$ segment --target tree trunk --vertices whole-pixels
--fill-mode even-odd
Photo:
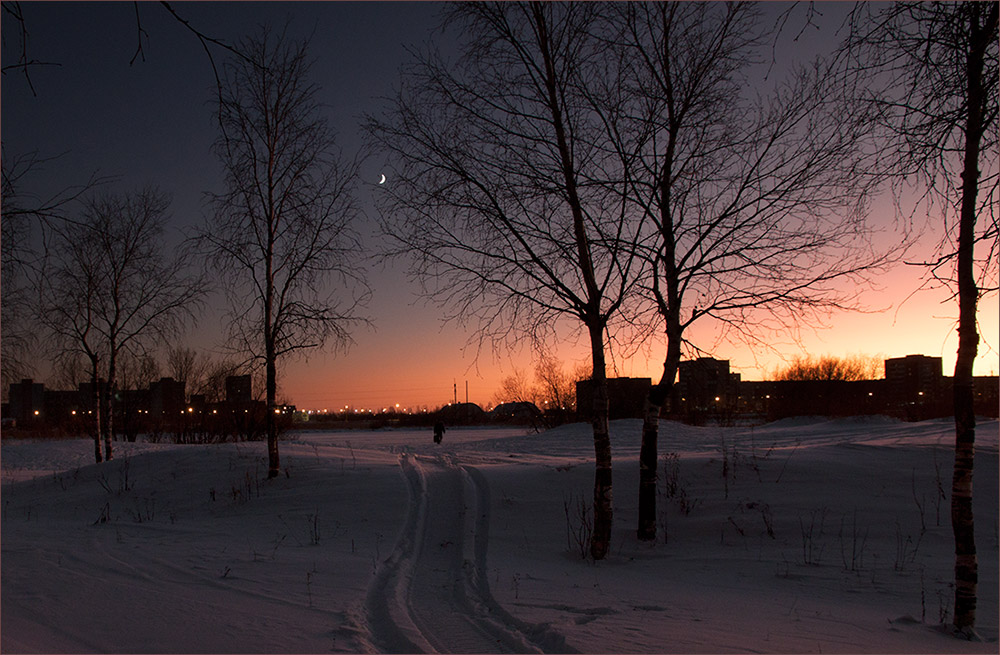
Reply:
[[[266,422],[268,461],[269,467],[268,478],[273,478],[279,476],[280,466],[276,414],[276,367],[273,340],[268,337],[266,347]]]
[[[102,394],[103,404],[101,414],[103,421],[103,435],[105,450],[105,460],[109,461],[113,459],[113,453],[112,444],[114,424],[113,423],[113,390],[115,382],[116,372],[116,357],[113,351],[108,360],[108,377],[105,388]]]
[[[273,281],[271,253],[270,248],[266,263],[267,287],[265,291],[264,320],[265,366],[265,420],[268,461],[268,479],[279,476],[280,464],[277,439],[277,424],[275,419],[276,399],[276,356],[275,339],[273,331]]]
[[[637,538],[642,541],[656,541],[656,498],[658,478],[658,424],[660,412],[665,399],[669,393],[669,386],[664,386],[662,379],[659,384],[652,386],[646,400],[639,458],[639,478]]]
[[[680,340],[678,323],[677,337],[673,336],[673,330],[668,330],[668,352],[664,364],[664,373],[659,383],[651,388],[646,402],[639,460],[639,494],[637,539],[644,541],[656,541],[656,512],[658,473],[658,438],[659,416],[663,405],[672,392],[680,360]]]
[[[102,401],[98,373],[98,359],[95,357],[91,357],[91,382],[93,387],[95,414],[93,426],[94,432],[95,459],[97,464],[102,462],[101,439],[101,409]]]
[[[973,365],[977,352],[979,338],[976,325],[976,312],[978,293],[974,272],[974,250],[980,150],[983,121],[984,90],[982,84],[985,50],[996,29],[996,4],[989,3],[990,18],[980,22],[980,6],[970,6],[965,9],[971,13],[970,44],[966,61],[968,114],[965,135],[964,163],[958,249],[957,274],[959,305],[959,342],[953,386],[956,439],[951,508],[952,527],[955,540],[955,601],[954,624],[956,629],[968,635],[974,632],[977,599],[978,567],[974,533],[974,521],[972,504],[975,445],[975,424],[973,384]]]
[[[609,427],[609,401],[603,338],[604,326],[602,322],[588,326],[591,340],[593,368],[593,397],[592,420],[595,454],[594,513],[594,522],[590,545],[591,555],[595,560],[605,559],[609,551],[612,526],[613,522],[612,461]]]

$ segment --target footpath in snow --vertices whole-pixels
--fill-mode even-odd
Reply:
[[[577,652],[566,644],[564,638],[542,626],[518,621],[499,606],[491,594],[485,571],[489,539],[490,503],[489,485],[477,469],[459,464],[453,456],[425,456],[404,454],[399,460],[410,491],[406,523],[395,549],[370,587],[366,602],[370,633],[375,646],[387,652],[458,652],[462,653],[539,652]]]

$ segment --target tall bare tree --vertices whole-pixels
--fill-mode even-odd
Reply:
[[[101,436],[106,420],[102,420],[101,383],[101,363],[106,360],[106,341],[102,339],[97,326],[102,284],[100,266],[103,262],[97,254],[88,250],[90,234],[85,227],[75,224],[67,224],[67,230],[59,233],[54,245],[54,263],[43,268],[44,273],[38,278],[40,319],[59,345],[58,359],[65,361],[84,357],[87,361],[95,414],[91,427],[96,462],[102,462]]]
[[[998,139],[998,6],[997,2],[962,2],[958,3],[898,3],[883,7],[858,6],[852,15],[850,36],[843,49],[855,72],[859,73],[866,93],[860,98],[878,108],[880,123],[887,128],[894,147],[886,147],[882,170],[896,178],[897,190],[917,180],[924,190],[922,200],[939,208],[946,221],[936,261],[922,262],[933,281],[946,284],[956,295],[959,307],[958,330],[959,343],[954,376],[954,403],[956,434],[951,513],[956,552],[954,626],[959,635],[975,636],[978,569],[972,506],[975,445],[975,416],[973,406],[973,364],[978,352],[977,306],[982,294],[997,291],[998,221],[998,185],[1000,178]]]
[[[356,163],[341,156],[318,100],[318,88],[309,78],[308,44],[265,29],[236,46],[241,55],[224,64],[218,101],[220,134],[214,147],[225,171],[225,190],[214,196],[215,214],[199,237],[216,271],[224,277],[231,307],[231,337],[239,349],[265,368],[269,477],[277,476],[280,469],[275,415],[278,365],[285,357],[332,342],[337,348],[349,345],[351,328],[364,320],[358,312],[369,294],[357,262],[360,245],[351,224],[359,215],[349,186],[356,176]]]
[[[155,189],[149,188],[130,194],[105,193],[88,198],[80,218],[57,229],[51,264],[42,268],[39,278],[41,318],[66,351],[82,353],[90,362],[92,382],[99,397],[97,404],[99,432],[104,441],[104,459],[111,460],[113,431],[112,394],[116,386],[118,358],[123,353],[140,354],[153,345],[175,333],[194,312],[205,289],[203,278],[189,273],[185,255],[167,257],[164,253],[163,235],[169,202],[166,196]],[[101,462],[100,441],[95,443],[96,460]]]
[[[852,306],[866,276],[889,258],[872,251],[867,228],[862,218],[868,178],[861,174],[865,147],[870,141],[867,118],[836,98],[841,80],[827,64],[791,65],[787,76],[774,80],[765,76],[768,51],[775,37],[755,3],[625,3],[605,5],[602,33],[617,63],[618,83],[593,101],[609,105],[608,140],[621,160],[627,199],[650,227],[648,295],[667,339],[663,374],[648,396],[641,448],[638,538],[655,540],[658,417],[674,383],[684,346],[699,349],[686,336],[694,322],[713,320],[723,328],[723,337],[765,346],[768,334],[820,322],[828,311]]]
[[[382,198],[386,234],[395,244],[395,253],[413,256],[412,273],[423,282],[426,293],[440,301],[449,318],[476,321],[481,342],[497,346],[526,336],[541,344],[551,338],[553,325],[564,317],[586,330],[590,343],[595,398],[592,420],[595,453],[594,524],[591,553],[596,560],[607,556],[612,524],[612,473],[606,374],[607,334],[630,295],[637,275],[631,240],[634,236],[619,191],[592,182],[607,179],[608,157],[595,140],[603,120],[579,90],[601,70],[601,53],[590,33],[595,7],[584,3],[458,3],[446,16],[446,24],[465,36],[460,59],[448,61],[432,51],[405,71],[402,85],[385,117],[369,122],[373,140],[395,167]]]

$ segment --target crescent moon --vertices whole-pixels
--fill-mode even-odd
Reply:
[[[383,174],[381,174],[381,178],[378,184],[380,185],[385,183],[386,179],[386,176]]]

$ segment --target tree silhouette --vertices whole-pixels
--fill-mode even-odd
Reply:
[[[897,191],[917,180],[925,190],[921,200],[939,208],[946,222],[936,261],[922,262],[933,281],[948,285],[956,294],[959,307],[958,331],[959,341],[954,378],[954,401],[956,436],[951,515],[956,549],[954,626],[961,635],[974,636],[978,575],[972,506],[975,433],[973,366],[978,350],[977,305],[982,294],[997,291],[998,219],[998,85],[998,3],[963,2],[959,3],[897,3],[887,7],[858,6],[851,16],[850,35],[842,50],[865,91],[858,99],[878,109],[879,124],[887,129],[887,143],[879,170],[894,179]]]
[[[111,460],[113,429],[112,395],[116,387],[118,359],[124,353],[138,355],[176,333],[194,313],[207,286],[201,277],[187,272],[187,259],[185,255],[164,256],[163,232],[169,203],[167,197],[156,189],[148,188],[132,194],[103,193],[86,199],[81,217],[56,229],[50,264],[43,267],[38,282],[41,301],[41,320],[53,334],[64,352],[84,354],[90,365],[91,380],[97,395],[98,439],[95,443],[95,460],[101,461],[99,437],[104,437],[104,459]]]
[[[356,264],[360,246],[351,226],[358,214],[349,185],[356,175],[356,163],[342,158],[317,100],[317,87],[309,81],[308,44],[264,30],[239,42],[239,55],[223,65],[218,103],[220,133],[214,148],[225,170],[225,191],[213,195],[215,213],[198,237],[215,270],[224,278],[231,308],[230,343],[265,369],[269,478],[278,475],[280,466],[276,417],[277,364],[286,356],[333,342],[340,348],[350,344],[350,327],[363,321],[358,312],[368,293]]]
[[[612,522],[612,474],[606,374],[606,333],[613,328],[638,279],[633,228],[620,193],[594,181],[609,179],[606,167],[617,165],[596,140],[603,120],[582,90],[598,80],[603,55],[591,32],[595,14],[593,5],[542,3],[462,3],[451,8],[447,23],[465,36],[461,58],[450,62],[430,51],[404,71],[403,82],[385,117],[369,120],[371,139],[394,165],[393,178],[380,198],[386,236],[395,244],[392,253],[413,256],[411,272],[423,283],[425,292],[443,305],[447,318],[477,321],[480,343],[501,346],[527,337],[540,345],[552,337],[554,325],[564,317],[585,330],[590,342],[595,399],[592,419],[595,453],[594,524],[591,553],[596,560],[607,556]]]
[[[663,376],[649,393],[640,454],[639,539],[655,540],[658,416],[674,383],[684,346],[699,349],[686,336],[693,323],[713,320],[723,328],[722,338],[767,347],[765,336],[819,323],[830,310],[852,307],[868,275],[891,259],[871,249],[870,232],[863,219],[864,202],[871,180],[864,175],[865,147],[872,141],[869,116],[839,99],[842,81],[831,64],[790,65],[788,75],[775,81],[764,75],[763,57],[777,36],[763,23],[759,7],[751,3],[612,3],[605,6],[602,32],[619,79],[598,102],[608,105],[607,141],[621,158],[623,181],[631,210],[643,217],[650,237],[643,255],[649,260],[648,299],[667,340]]]

